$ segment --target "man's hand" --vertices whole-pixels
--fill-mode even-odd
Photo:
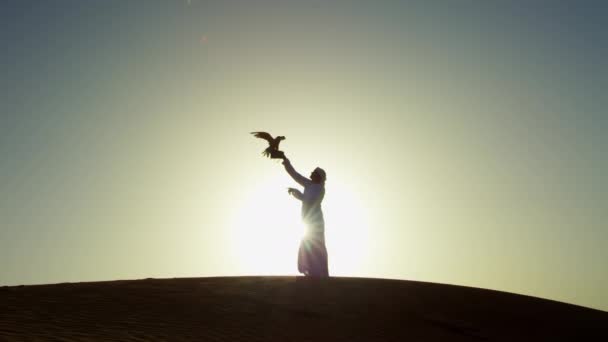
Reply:
[[[288,194],[301,201],[303,199],[303,195],[298,189],[292,188],[288,188]]]
[[[284,152],[282,151],[277,150],[273,150],[272,152],[271,150],[270,157],[273,159],[284,159],[285,157]]]

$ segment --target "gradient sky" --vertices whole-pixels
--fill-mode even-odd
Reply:
[[[170,1],[81,1],[6,0],[0,6],[0,88],[0,285],[119,279],[256,274],[296,274],[296,243],[289,234],[299,222],[298,204],[286,195],[285,187],[293,185],[279,163],[260,157],[264,144],[247,134],[258,129],[287,136],[282,146],[297,169],[306,174],[319,165],[329,174],[324,205],[331,274],[346,276],[383,277],[465,285],[520,293],[608,310],[608,134],[608,43],[607,6],[600,1]]]

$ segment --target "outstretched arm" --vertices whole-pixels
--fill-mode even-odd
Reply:
[[[303,195],[300,191],[294,188],[288,188],[288,193],[297,199],[301,201],[302,201]]]
[[[303,186],[304,186],[308,185],[311,181],[297,172],[293,167],[288,159],[285,157],[283,160],[283,166],[284,164],[286,170],[291,177],[299,184]]]

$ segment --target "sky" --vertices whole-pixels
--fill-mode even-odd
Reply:
[[[260,156],[266,144],[248,134],[260,130],[288,137],[280,145],[297,170],[306,175],[318,165],[328,172],[324,205],[330,273],[336,276],[375,277],[455,284],[513,292],[608,310],[608,181],[608,113],[608,74],[607,5],[600,1],[238,1],[4,0],[0,6],[0,71],[0,285],[8,285],[148,278],[296,274],[297,245],[302,231],[298,203],[287,195],[286,188],[294,185],[279,162]]]

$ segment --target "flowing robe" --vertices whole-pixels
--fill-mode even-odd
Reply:
[[[287,158],[283,163],[287,172],[296,182],[304,187],[304,192],[296,191],[292,195],[303,203],[301,210],[302,219],[306,226],[306,232],[300,243],[298,254],[298,271],[308,276],[319,276],[317,277],[329,276],[328,271],[328,257],[325,243],[324,224],[324,220],[321,205],[325,192],[324,183],[314,183],[309,179],[303,176],[296,171]]]

